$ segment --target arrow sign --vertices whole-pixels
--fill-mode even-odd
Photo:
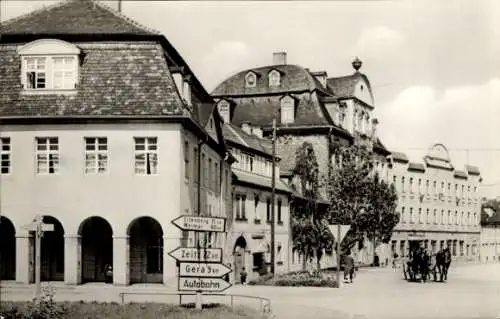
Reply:
[[[221,232],[225,232],[225,218],[217,217],[191,216],[193,215],[183,215],[171,221],[173,224],[182,230],[187,231],[198,231]]]
[[[181,262],[201,262],[222,263],[222,248],[200,248],[200,249],[193,247],[179,247],[174,250],[168,253],[171,257]]]
[[[192,291],[215,292],[221,292],[227,289],[232,286],[230,283],[220,278],[205,278],[183,277],[179,277],[179,282],[178,291]]]
[[[210,277],[219,278],[233,271],[228,267],[222,264],[216,264],[194,263],[180,263],[179,272],[179,276],[184,277]]]
[[[351,226],[352,225],[340,225],[340,237],[337,241],[341,243],[345,236],[349,230]],[[332,234],[334,234],[334,236],[337,236],[337,227],[338,225],[334,224],[336,225],[330,225],[328,226]]]

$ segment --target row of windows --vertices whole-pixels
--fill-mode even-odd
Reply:
[[[405,207],[401,207],[401,223],[405,224],[406,223],[414,224],[415,223],[421,224],[448,225],[459,225],[463,226],[478,225],[479,223],[477,213],[463,212],[454,211],[454,213],[449,209],[446,214],[444,210],[442,210],[439,212],[435,208],[432,213],[432,215],[430,209],[426,209],[425,214],[422,210],[422,208],[418,208],[415,212],[412,206],[407,211]]]
[[[200,162],[201,167],[198,167],[198,147],[194,145],[191,149],[189,142],[185,141],[184,144],[184,163],[185,165],[184,170],[186,182],[192,178],[194,183],[196,183],[200,180],[203,187],[207,188],[214,192],[219,193],[221,190],[221,183],[220,179],[221,175],[220,169],[222,168],[219,164],[219,160],[211,157],[206,153],[202,151]],[[200,169],[201,176],[198,176],[198,170]],[[226,183],[228,183],[230,179],[225,178]],[[229,189],[229,185],[226,185],[225,189]]]
[[[257,156],[243,152],[237,149],[233,149],[233,154],[237,161],[233,165],[233,167],[241,169],[250,172],[266,176],[271,177],[272,173],[272,161],[271,161],[259,156]]]
[[[445,241],[450,249],[453,256],[457,256],[457,248],[459,248],[459,252],[460,256],[472,256],[476,255],[476,251],[477,247],[476,244],[467,244],[462,240],[439,240],[439,248],[442,249],[445,247]],[[408,251],[405,240],[401,240],[399,244],[399,255],[403,257],[408,257]],[[430,251],[435,252],[438,250],[438,240],[430,240]],[[393,240],[391,244],[391,248],[393,253],[397,252],[397,241]],[[428,240],[424,240],[424,247],[428,247]]]
[[[268,75],[268,80],[269,78],[268,85],[271,86],[279,86],[281,82],[280,80],[281,78],[279,71],[275,70],[271,70]],[[248,87],[256,87],[257,83],[257,75],[253,72],[248,72],[245,78],[245,86]]]
[[[243,194],[235,194],[233,203],[234,207],[235,217],[236,220],[247,220],[246,211],[246,202],[247,196]],[[259,204],[261,204],[260,198],[256,195],[254,198],[254,209],[255,222],[259,223],[261,220],[259,209]],[[282,200],[278,198],[276,209],[276,220],[278,224],[282,224]],[[266,221],[271,222],[272,213],[271,210],[271,199],[267,197],[266,202]]]
[[[471,186],[467,186],[467,193],[465,190],[465,186],[463,183],[462,185],[455,183],[454,186],[454,192],[452,192],[452,183],[448,181],[447,185],[442,181],[438,190],[438,182],[433,180],[432,185],[432,189],[430,185],[430,180],[425,180],[425,189],[421,178],[417,179],[411,178],[413,177],[408,178],[408,184],[407,184],[404,176],[401,177],[400,188],[397,187],[397,176],[393,176],[393,182],[396,187],[403,193],[407,191],[411,193],[432,194],[437,194],[441,193],[444,195],[453,195],[464,198],[467,196],[467,198],[471,198]],[[476,185],[473,189],[474,198],[477,198],[478,194]]]
[[[36,170],[37,174],[57,174],[60,170],[60,159],[59,137],[35,137],[35,154]],[[158,156],[157,137],[133,137],[134,145],[135,173],[139,175],[150,175],[158,173]],[[84,165],[86,174],[98,174],[107,172],[109,164],[108,141],[106,137],[84,137]],[[11,141],[9,137],[0,137],[1,161],[1,174],[10,174],[12,169],[11,152]]]

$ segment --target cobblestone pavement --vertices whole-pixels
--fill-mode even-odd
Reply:
[[[235,287],[231,292],[245,294],[258,294],[271,299],[273,311],[277,318],[335,318],[401,319],[436,318],[473,319],[477,318],[494,319],[500,314],[500,264],[491,264],[487,265],[456,265],[450,269],[448,283],[408,283],[402,279],[401,269],[394,270],[389,268],[361,270],[355,279],[353,284],[347,284],[339,289],[262,287]]]
[[[271,299],[273,312],[276,319],[292,319],[297,318],[320,319],[441,319],[496,319],[500,312],[500,264],[490,264],[486,265],[451,265],[448,283],[408,283],[402,279],[401,269],[394,270],[390,268],[378,269],[360,269],[353,284],[344,284],[340,289],[324,288],[241,286],[230,287],[225,293],[232,294],[265,297]],[[120,292],[132,293],[125,296],[124,302],[134,301],[179,303],[179,296],[169,295],[177,290],[160,285],[134,285],[130,287],[115,287],[104,284],[90,284],[74,287],[53,283],[57,290],[56,298],[60,300],[78,301],[83,300],[112,301],[121,302]],[[30,300],[33,296],[31,287],[2,283],[1,300]],[[236,298],[234,304],[260,308],[259,300]],[[205,302],[221,302],[221,297],[204,297]],[[192,302],[194,298],[184,297],[183,302]],[[225,302],[230,303],[228,297]]]

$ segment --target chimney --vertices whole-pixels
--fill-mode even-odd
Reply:
[[[273,65],[286,65],[287,63],[287,53],[285,52],[276,52],[274,53],[273,54]]]
[[[246,133],[250,135],[252,135],[252,131],[250,122],[246,121],[241,124],[241,129]]]
[[[105,1],[105,5],[106,5],[112,9],[120,13],[122,13],[122,0],[111,0],[113,1],[107,0],[109,1]]]
[[[327,78],[328,76],[326,71],[318,71],[316,72],[310,72],[323,86],[324,87],[326,88],[327,82]]]
[[[252,128],[252,134],[262,139],[263,137],[263,132],[261,128],[256,126]]]

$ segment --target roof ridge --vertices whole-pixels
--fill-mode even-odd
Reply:
[[[27,13],[19,15],[15,17],[6,20],[2,22],[0,22],[0,31],[1,33],[2,26],[18,21],[25,18],[29,18],[31,16],[35,15],[44,11],[47,11],[57,7],[66,5],[69,3],[80,1],[82,0],[59,0],[59,1],[49,5],[43,5],[39,8]]]
[[[104,1],[102,0],[86,0],[95,3],[96,4],[102,8],[116,16],[114,17],[120,18],[126,21],[136,27],[145,31],[160,35],[161,35],[161,32],[152,28],[146,26],[129,17],[122,13],[117,11],[105,4],[100,1]],[[72,1],[83,1],[81,0],[69,0]]]

